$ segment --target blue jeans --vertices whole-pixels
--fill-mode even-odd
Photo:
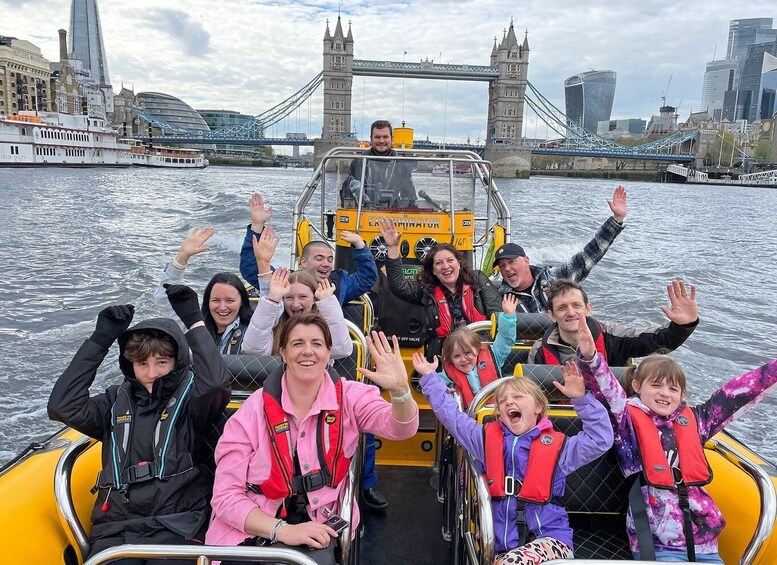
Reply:
[[[375,462],[376,458],[375,441],[375,436],[370,433],[365,433],[365,455],[363,471],[363,482],[362,486],[366,490],[374,487],[377,482],[377,477],[375,473]]]
[[[678,551],[656,550],[656,561],[665,562],[687,562],[687,552],[683,551]],[[715,563],[720,565],[724,565],[723,561],[720,557],[718,553],[710,554],[700,554],[696,553],[696,562],[707,563]],[[640,552],[633,552],[634,560],[640,560]]]

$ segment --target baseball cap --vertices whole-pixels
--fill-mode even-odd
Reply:
[[[520,246],[514,243],[507,243],[500,246],[495,253],[493,266],[497,266],[498,261],[502,259],[513,259],[513,258],[526,256],[524,249]]]

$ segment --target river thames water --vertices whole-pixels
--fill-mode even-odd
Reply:
[[[288,261],[291,229],[291,207],[310,175],[310,170],[212,167],[202,171],[172,171],[125,169],[0,169],[0,465],[28,444],[57,430],[61,424],[47,420],[45,405],[53,384],[81,343],[92,332],[98,312],[108,304],[135,303],[137,320],[156,315],[151,296],[164,266],[191,227],[209,225],[217,228],[210,253],[192,258],[186,279],[200,293],[214,271],[238,270],[239,251],[249,219],[246,201],[253,191],[263,192],[274,207],[273,223],[283,237],[278,254],[280,264]],[[665,284],[673,277],[682,277],[697,285],[701,321],[697,330],[675,355],[688,374],[691,402],[703,400],[725,380],[777,357],[777,231],[773,226],[777,205],[777,189],[690,186],[627,182],[629,209],[627,227],[585,283],[597,317],[641,327],[665,322],[659,305],[666,303]],[[617,182],[536,177],[528,180],[499,180],[499,186],[513,214],[513,240],[523,245],[534,264],[564,260],[582,248],[609,214],[606,202]],[[777,423],[777,396],[767,399],[732,426],[734,433],[757,451],[777,461],[774,428]],[[115,346],[92,390],[98,392],[117,378]]]

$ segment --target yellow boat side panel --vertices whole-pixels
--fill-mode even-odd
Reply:
[[[3,561],[7,563],[34,563],[38,565],[62,565],[66,549],[79,555],[75,541],[69,539],[60,523],[54,495],[54,473],[58,460],[65,448],[33,454],[3,474],[0,483],[0,498],[3,510],[0,514],[0,529],[3,533]],[[72,486],[75,508],[88,533],[90,522],[90,514],[95,498],[89,491],[94,484],[100,465],[100,443],[80,457],[74,468]],[[82,435],[69,429],[57,438],[73,441]]]

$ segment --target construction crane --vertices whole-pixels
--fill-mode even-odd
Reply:
[[[666,107],[666,100],[668,92],[669,87],[673,76],[673,72],[670,76],[661,98],[662,102],[662,107]]]

